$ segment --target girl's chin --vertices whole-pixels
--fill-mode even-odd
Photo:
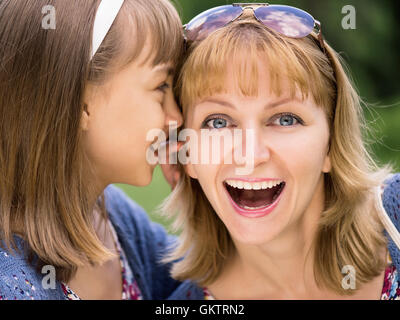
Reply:
[[[150,185],[152,181],[155,167],[150,167],[148,164],[145,168],[139,169],[135,169],[135,172],[133,172],[133,175],[131,171],[130,173],[132,176],[130,178],[126,178],[130,176],[127,173],[125,176],[124,182],[121,182],[121,183],[130,185],[138,187],[144,187]]]

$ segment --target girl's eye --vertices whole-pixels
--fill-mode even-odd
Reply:
[[[157,88],[157,90],[162,92],[164,93],[170,88],[169,84],[165,82],[166,83],[164,83],[160,86]]]
[[[220,129],[225,128],[231,125],[229,121],[223,118],[211,118],[213,119],[208,119],[203,122],[202,127],[203,128],[216,129]]]
[[[274,121],[273,123],[278,125],[281,126],[293,126],[297,124],[304,124],[304,122],[297,116],[293,114],[289,113],[284,113],[286,114],[280,114],[276,116]],[[275,122],[278,121],[278,123]]]

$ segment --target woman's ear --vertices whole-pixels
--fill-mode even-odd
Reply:
[[[326,155],[324,161],[322,172],[326,173],[330,172],[332,168],[330,156],[331,148],[331,141],[330,139],[328,146],[327,154]]]
[[[321,170],[325,173],[327,173],[331,171],[332,167],[330,158],[329,154],[327,155],[326,156],[324,161],[323,170]]]

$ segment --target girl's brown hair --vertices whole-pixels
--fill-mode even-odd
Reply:
[[[367,128],[360,99],[344,69],[340,56],[326,42],[326,54],[320,48],[314,35],[300,39],[287,38],[265,27],[253,19],[238,20],[213,33],[203,41],[189,46],[189,52],[178,79],[177,90],[184,113],[198,101],[210,95],[223,92],[227,67],[234,65],[238,91],[245,96],[255,96],[258,91],[258,62],[262,59],[267,63],[272,85],[270,89],[278,96],[282,93],[281,80],[288,78],[291,84],[290,91],[293,97],[298,90],[306,97],[311,94],[316,104],[325,110],[330,129],[330,156],[333,170],[324,176],[325,207],[322,213],[315,240],[314,270],[317,284],[342,294],[349,294],[353,290],[346,290],[341,286],[344,275],[340,272],[345,265],[352,265],[356,269],[357,287],[379,275],[385,263],[378,254],[386,243],[378,217],[377,196],[373,191],[384,179],[391,170],[389,166],[380,169],[371,157],[364,139]],[[200,285],[209,285],[221,274],[235,248],[228,231],[208,201],[198,181],[187,176],[182,169],[182,177],[177,187],[163,205],[163,211],[176,217],[176,230],[182,229],[180,246],[165,261],[180,259],[173,267],[173,276],[180,280],[189,279],[198,281]]]
[[[31,0],[25,1],[1,0],[0,5],[0,213],[0,237],[7,248],[15,247],[14,234],[22,236],[42,264],[50,264],[58,268],[57,279],[67,281],[79,267],[87,263],[97,264],[106,260],[112,255],[104,247],[96,235],[93,224],[93,214],[95,205],[106,216],[103,200],[94,203],[97,196],[91,188],[89,166],[82,146],[81,117],[85,108],[83,98],[87,84],[99,85],[107,81],[109,74],[118,70],[137,58],[144,46],[145,41],[150,41],[153,48],[150,59],[153,65],[170,62],[177,63],[180,58],[183,47],[182,27],[179,16],[169,0],[126,0],[112,27],[92,61],[90,57],[94,19],[100,0],[71,1],[59,0]],[[42,29],[42,8],[52,4],[56,14],[56,29]]]

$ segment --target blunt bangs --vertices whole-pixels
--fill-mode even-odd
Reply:
[[[316,47],[313,38],[293,39],[286,38],[254,21],[245,21],[235,22],[215,32],[193,49],[183,67],[177,85],[181,102],[184,112],[190,106],[206,97],[226,92],[227,77],[234,76],[237,90],[241,95],[254,97],[258,94],[259,86],[259,72],[268,72],[271,84],[265,89],[279,97],[283,94],[283,83],[289,84],[289,93],[292,98],[299,92],[304,100],[311,94],[318,106],[323,106],[331,117],[335,101],[335,92],[330,89],[335,81],[334,72],[330,66],[328,57]],[[260,62],[264,62],[267,70],[259,70]],[[228,69],[233,69],[233,73],[229,73]],[[324,72],[321,73],[321,64]]]

